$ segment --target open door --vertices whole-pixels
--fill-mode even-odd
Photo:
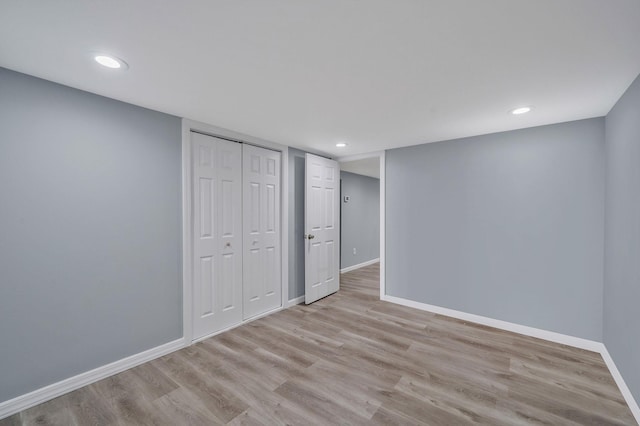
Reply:
[[[305,165],[305,303],[309,304],[339,290],[339,262],[340,256],[339,225],[339,184],[340,178],[338,162],[310,154],[306,154]]]

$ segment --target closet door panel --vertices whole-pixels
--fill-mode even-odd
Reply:
[[[250,318],[281,306],[281,273],[280,262],[281,256],[280,233],[280,172],[281,154],[275,151],[243,144],[243,181],[244,193],[243,197],[244,223],[243,296],[244,318]]]
[[[241,148],[239,144],[192,132],[192,149],[193,247],[193,338],[198,339],[242,321],[242,268],[241,177]]]

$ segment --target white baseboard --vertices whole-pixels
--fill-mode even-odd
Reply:
[[[294,306],[299,304],[304,303],[305,299],[305,295],[289,300],[286,306],[289,307]]]
[[[247,319],[242,320],[240,323],[234,324],[230,326],[198,338],[194,339],[191,344],[200,342],[202,341],[221,334],[241,326],[249,323],[258,319],[265,317],[282,310],[284,308],[280,306],[271,310],[254,316]]]
[[[601,355],[605,363],[609,369],[624,398],[633,414],[636,421],[640,426],[640,409],[631,392],[614,362],[605,345],[603,345]]]
[[[342,269],[340,269],[340,273],[343,273],[351,271],[367,266],[380,262],[380,258],[376,258],[359,264],[350,266]]]
[[[0,403],[0,419],[4,418],[77,389],[126,370],[183,348],[185,345],[184,339],[181,338],[97,368],[36,390],[29,393]]]
[[[640,425],[640,409],[604,344],[602,343],[567,335],[472,314],[392,296],[386,295],[381,300],[417,309],[444,315],[463,320],[554,342],[600,353],[604,360],[636,420]],[[0,403],[0,420],[24,410],[95,382],[178,350],[189,345],[181,338],[89,371],[44,387],[4,402]],[[288,307],[304,302],[304,295],[288,301]],[[277,309],[250,319],[242,323],[249,322],[275,312],[283,308]],[[226,329],[214,334],[223,333]]]
[[[463,312],[401,298],[393,296],[385,295],[382,300],[398,304],[455,318],[500,329],[546,340],[579,348],[600,353],[603,343],[576,337],[508,322],[473,314]]]
[[[624,398],[639,425],[640,423],[640,410],[632,394],[623,379],[608,351],[603,343],[549,331],[490,318],[423,303],[388,295],[384,295],[381,300],[417,309],[447,316],[512,332],[574,347],[599,353],[610,371]]]
[[[0,420],[24,410],[95,382],[183,348],[194,343],[225,332],[234,328],[274,313],[284,308],[278,307],[272,310],[244,320],[240,323],[187,343],[184,337],[145,351],[63,380],[9,400],[0,403]],[[293,301],[300,299],[304,302],[304,296]]]

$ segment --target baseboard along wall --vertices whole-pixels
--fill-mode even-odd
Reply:
[[[287,307],[289,307],[294,306],[305,302],[305,297],[304,295],[293,299],[288,300]]]
[[[626,384],[614,361],[603,343],[601,354],[605,363],[609,369],[613,377],[635,418],[636,422],[640,425],[640,409],[630,390]]]
[[[7,417],[80,388],[90,384],[170,353],[185,347],[186,343],[183,338],[175,340],[114,362],[77,375],[61,381],[41,388],[26,394],[0,403],[0,419]]]
[[[640,426],[640,409],[631,392],[605,346],[603,343],[522,325],[446,308],[427,304],[393,296],[385,295],[380,299],[388,302],[425,311],[443,315],[462,320],[524,335],[599,353],[603,359],[636,420]]]
[[[376,258],[371,260],[363,262],[359,264],[354,265],[340,269],[340,273],[344,273],[358,269],[380,262],[380,258]]]
[[[599,353],[605,362],[636,420],[640,425],[640,409],[611,356],[603,343],[499,320],[392,296],[386,295],[381,298],[384,301],[455,318],[549,341],[579,348]],[[173,341],[83,373],[0,403],[0,419],[2,419],[77,389],[165,355],[185,347],[192,343],[181,338]],[[304,295],[288,301],[287,308],[304,302]],[[352,270],[375,263],[377,260],[354,266]],[[251,319],[257,319],[263,315]]]

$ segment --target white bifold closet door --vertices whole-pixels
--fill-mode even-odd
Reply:
[[[193,337],[197,338],[205,336],[238,323],[242,321],[242,180],[241,163],[242,149],[240,144],[192,132],[193,243]]]
[[[238,324],[244,320],[267,312],[281,306],[281,254],[280,181],[281,153],[265,149],[191,132],[192,166],[193,250],[193,309],[193,339],[198,339]]]
[[[243,271],[243,301],[244,319],[250,318],[281,306],[281,259],[280,204],[280,168],[281,156],[279,152],[244,144],[243,149]]]

